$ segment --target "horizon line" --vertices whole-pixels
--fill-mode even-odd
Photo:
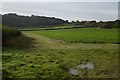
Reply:
[[[104,22],[113,21],[120,20],[120,19],[110,20],[97,20],[93,19],[89,20],[85,19],[79,20],[78,19],[74,20],[70,20],[59,17],[55,16],[50,16],[44,15],[32,14],[21,14],[14,12],[7,12],[5,13],[0,13],[0,15],[11,14],[15,14],[19,16],[27,16],[31,17],[32,15],[42,17],[51,17],[52,19],[52,17],[64,20],[64,21],[68,20],[69,22],[76,21],[77,21],[77,20],[81,22],[82,21],[93,21],[100,22],[100,21]]]

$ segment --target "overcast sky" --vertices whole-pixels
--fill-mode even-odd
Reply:
[[[16,13],[22,15],[32,15],[32,14],[41,16],[45,16],[61,18],[67,20],[71,21],[74,20],[98,20],[96,21],[105,20],[103,21],[110,20],[114,20],[118,19],[118,2],[3,2],[2,5],[2,12],[3,14],[8,13]]]
[[[3,2],[119,2],[119,0],[0,0]]]

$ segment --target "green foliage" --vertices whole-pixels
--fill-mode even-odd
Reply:
[[[101,21],[98,22],[94,21],[81,21],[81,22],[77,20],[76,22],[72,21],[71,20],[71,24],[76,25],[84,25],[84,27],[88,28],[86,27],[99,28],[105,28],[109,29],[114,28],[119,28],[120,26],[120,20],[110,21],[103,21],[105,22]]]
[[[5,43],[11,39],[16,38],[20,36],[21,36],[21,32],[15,29],[9,28],[11,27],[3,26],[2,27],[2,36],[3,46],[7,44]]]
[[[37,34],[46,36],[51,38],[58,39],[68,42],[75,43],[82,43],[80,42],[85,43],[118,43],[118,30],[116,29],[104,29],[88,28],[78,28],[76,29],[59,30],[49,30],[33,31],[33,32]]]
[[[107,29],[114,28],[118,28],[120,27],[119,23],[120,25],[120,20],[110,21],[103,21],[105,22],[101,21],[98,22],[94,21],[79,21],[79,20],[68,22],[68,20],[65,20],[67,21],[57,18],[53,17],[37,16],[33,15],[29,16],[24,16],[18,15],[14,13],[8,13],[10,14],[6,14],[2,15],[2,22],[3,24],[11,27],[15,27],[19,29],[33,28],[37,28],[44,27],[44,28],[53,26],[66,25],[82,26],[88,28],[86,27],[91,27],[98,28],[96,27],[103,28],[109,28]]]
[[[2,26],[2,33],[4,41],[7,37],[7,39],[14,37],[20,36],[21,34],[21,32],[15,29],[9,28],[11,27]]]
[[[30,27],[34,27],[32,28],[39,27],[44,27],[51,26],[68,24],[68,21],[65,21],[61,19],[52,17],[37,16],[32,15],[30,16],[21,16],[16,14],[10,13],[8,14],[6,14],[2,15],[2,23],[5,25],[7,25],[11,27],[23,28],[27,27],[25,28]]]
[[[21,33],[21,31],[5,26],[2,26],[2,41],[3,47],[7,47],[8,46],[16,48],[25,48],[30,46],[32,42],[32,38],[27,37]]]
[[[10,78],[8,77],[12,74],[11,73],[6,71],[6,70],[3,69],[2,72],[2,79],[5,80],[6,78]]]

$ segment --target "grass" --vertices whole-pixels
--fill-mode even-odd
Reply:
[[[109,34],[114,35],[116,36],[114,32],[116,32],[116,30],[98,29],[71,29],[69,30],[54,30],[34,31],[35,32],[28,31],[22,32],[24,36],[26,36],[30,38],[34,41],[30,42],[26,41],[26,39],[24,39],[22,40],[23,44],[27,46],[29,44],[33,45],[32,46],[28,48],[25,47],[21,49],[22,48],[13,48],[7,47],[3,48],[3,52],[2,56],[3,62],[3,74],[7,74],[8,75],[4,77],[13,78],[60,78],[67,78],[65,79],[72,78],[117,78],[118,76],[118,72],[117,74],[118,68],[118,46],[119,45],[110,43],[108,42],[114,40],[117,38],[113,36],[111,37],[104,37],[104,40],[105,44],[101,44],[95,43],[97,44],[89,43],[71,43],[71,41],[74,41],[78,36],[78,39],[80,39],[77,34],[78,32],[81,36],[82,35],[82,31],[84,35],[89,33],[91,35],[94,31],[95,35],[100,34],[106,36],[105,34]],[[76,69],[79,64],[83,63],[86,62],[92,62],[95,68],[96,69],[90,70],[88,70],[88,76],[84,76],[83,74],[75,75],[70,74],[68,71],[71,67],[72,68]],[[78,72],[85,73],[85,70],[80,68]],[[65,43],[62,38],[66,35],[65,40]],[[97,40],[102,39],[100,35]],[[71,34],[77,35],[75,36],[71,36]],[[58,35],[60,37],[60,41],[58,37]],[[107,40],[106,38],[110,39],[111,40]],[[66,40],[70,40],[70,44],[69,41],[67,41]],[[89,36],[90,37],[91,36],[87,35],[85,36]],[[97,31],[102,31],[100,32]],[[85,32],[86,30],[86,34]]]
[[[49,27],[43,28],[45,27],[35,28],[30,28],[18,29],[21,31],[33,31],[46,30],[51,30],[64,29],[69,29],[74,27],[72,26],[56,26],[54,27]]]
[[[13,29],[9,27],[5,26],[3,26],[1,27],[2,31],[2,40],[3,46],[12,45],[16,45],[16,43],[20,40],[21,34],[21,32],[19,30]]]
[[[86,43],[118,43],[118,30],[116,29],[104,29],[88,28],[76,28],[78,29],[74,29],[60,30],[49,30],[33,31],[33,32],[37,34],[45,36],[51,38],[61,40],[63,40],[67,42],[74,43],[81,43],[79,42]]]
[[[72,28],[74,26],[57,26],[55,27],[51,27],[53,28],[64,29],[68,28]]]
[[[7,37],[7,39],[10,38],[18,36],[22,35],[21,34],[21,32],[20,31],[6,26],[2,26],[2,31],[3,35],[2,33],[4,41]]]

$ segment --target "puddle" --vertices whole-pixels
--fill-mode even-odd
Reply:
[[[78,75],[78,70],[76,69],[69,69],[69,73],[71,74]]]
[[[86,62],[88,63],[81,64],[77,66],[76,65],[77,69],[70,68],[69,71],[70,74],[77,75],[80,73],[79,68],[86,69],[84,68],[90,69],[94,69],[94,66],[92,62]]]
[[[94,67],[93,63],[88,62],[85,64],[81,64],[77,66],[81,68],[94,69]]]

